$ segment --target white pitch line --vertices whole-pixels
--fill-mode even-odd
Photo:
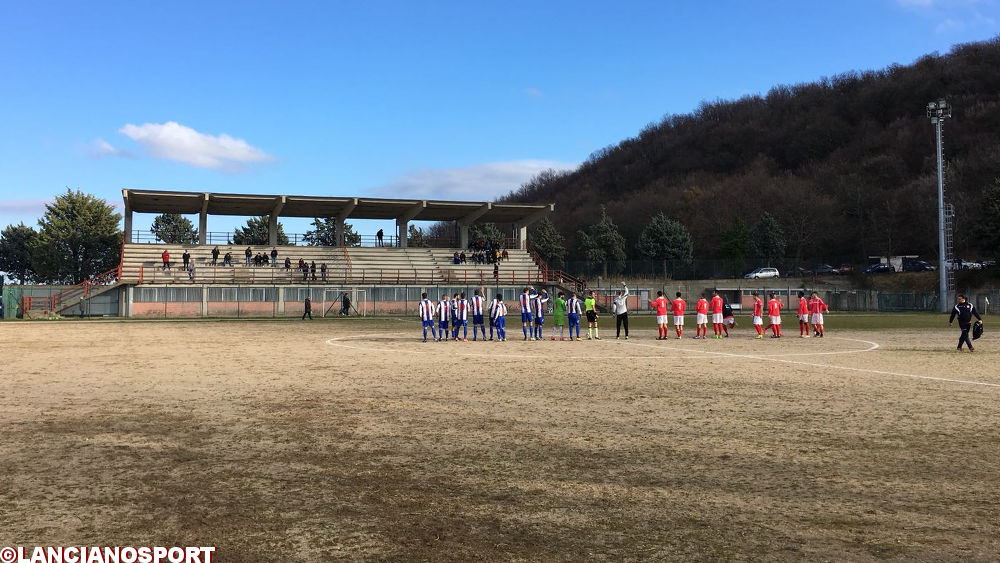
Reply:
[[[959,379],[920,375],[900,372],[896,372],[827,364],[789,360],[774,357],[746,354],[741,354],[704,350],[698,350],[686,349],[685,351],[701,352],[705,354],[783,363],[813,367],[817,367],[875,374],[954,383],[970,385],[975,385],[1000,388],[1000,384]],[[873,351],[880,346],[874,342],[854,339],[838,338],[842,340],[849,340],[868,343],[873,346],[865,351]],[[653,345],[625,342],[635,346],[651,347]],[[857,351],[845,351],[844,353],[852,353]],[[830,352],[826,354],[836,354],[836,352]]]
[[[717,351],[686,348],[666,348],[662,346],[626,341],[618,342],[623,344],[660,350],[756,360],[849,371],[863,373],[971,385],[1000,388],[1000,384],[951,378],[939,377],[855,367],[790,360],[770,355],[741,354]],[[341,338],[330,338],[325,342],[330,345],[360,350],[420,354],[430,353],[429,351],[353,346],[341,342],[341,340],[352,340],[381,335],[377,334],[355,335]],[[840,355],[873,351],[879,348],[879,344],[871,341],[844,338],[840,337],[835,339],[866,343],[870,347],[863,350],[851,350],[814,353],[816,354],[798,353],[789,355]],[[664,355],[656,356],[600,356],[607,359],[663,359]],[[593,360],[596,356],[573,356],[559,355],[560,359],[571,360]],[[494,354],[462,353],[461,356],[478,357],[494,357]],[[547,355],[518,355],[522,358],[547,358],[552,357]]]

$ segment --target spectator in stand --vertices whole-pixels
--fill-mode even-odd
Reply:
[[[162,270],[169,270],[170,266],[170,258],[169,251],[165,249],[161,255],[162,261]]]
[[[462,251],[459,256],[460,260],[460,262],[464,264],[465,263],[467,262],[467,257],[464,251]]]
[[[252,251],[250,246],[248,246],[245,251],[245,265],[250,266],[251,262]]]
[[[326,264],[325,262],[320,264],[321,280],[326,282],[327,278],[327,273],[328,269]]]
[[[507,249],[504,249],[501,254],[501,258],[504,260],[506,260],[510,257],[509,256]]]
[[[291,262],[290,257],[286,257],[284,263],[284,269],[286,270],[290,270],[291,264]]]
[[[270,257],[271,259],[270,261],[273,268],[277,265],[277,257],[278,253],[276,249],[276,247],[272,247],[272,249],[270,253]]]
[[[493,276],[495,281],[499,281],[499,269],[498,264],[494,263]]]
[[[232,266],[232,256],[231,252],[227,252],[224,256],[223,262],[222,266]]]
[[[215,266],[217,265],[220,252],[218,246],[215,246],[211,252],[212,256],[212,265]]]
[[[303,259],[300,258],[299,263],[299,267],[302,273],[302,281],[307,281],[308,277],[308,266]]]
[[[313,260],[310,267],[311,277],[312,280],[315,281],[317,280],[317,274],[316,276],[317,268],[315,261]]]
[[[188,250],[184,248],[184,251],[182,255],[182,261],[184,270],[187,270],[189,266],[191,256]]]
[[[187,270],[189,277],[189,281],[194,282],[195,276],[195,267],[193,263],[191,263],[187,269]]]
[[[460,264],[461,262],[459,253],[456,250],[453,255],[453,263],[456,264]]]
[[[384,245],[384,232],[381,228],[377,231],[376,235],[377,241],[377,246],[379,247],[383,247]]]

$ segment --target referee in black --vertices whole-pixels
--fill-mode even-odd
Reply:
[[[968,334],[972,325],[972,316],[981,321],[981,317],[972,303],[968,302],[965,295],[959,294],[957,297],[957,302],[951,313],[948,326],[952,326],[953,322],[957,316],[961,333],[958,343],[957,351],[961,351],[963,342],[966,343],[970,352],[975,352]]]

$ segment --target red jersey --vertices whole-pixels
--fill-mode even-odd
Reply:
[[[769,316],[780,316],[780,312],[782,307],[781,302],[777,299],[771,299],[768,303],[768,312]]]
[[[722,314],[723,310],[723,301],[721,297],[717,295],[713,296],[710,303],[713,314]]]
[[[683,316],[685,312],[686,307],[686,303],[682,298],[678,298],[672,301],[672,310],[674,316]]]
[[[810,303],[807,303],[806,297],[800,297],[799,301],[798,314],[803,315],[808,313],[810,308]]]
[[[649,302],[650,306],[655,307],[657,316],[663,316],[667,315],[668,304],[668,300],[663,296],[659,296],[654,300]]]
[[[809,299],[809,312],[818,314],[829,311],[828,307],[822,299],[818,297]]]
[[[755,296],[753,306],[753,316],[758,316],[756,317],[762,316],[763,308],[763,303],[761,299]]]
[[[696,312],[699,314],[707,314],[709,305],[707,299],[701,298],[696,305]]]

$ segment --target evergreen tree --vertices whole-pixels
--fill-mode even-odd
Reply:
[[[765,211],[761,216],[751,235],[751,252],[754,258],[763,260],[766,266],[772,266],[784,258],[786,245],[782,228],[775,218]]]
[[[477,223],[470,226],[470,242],[475,243],[481,242],[485,244],[489,243],[496,247],[500,247],[504,237],[502,232],[498,229],[495,223]]]
[[[625,240],[607,213],[604,205],[600,206],[601,214],[599,221],[578,232],[578,237],[580,248],[584,256],[588,261],[601,264],[603,275],[607,277],[609,269],[609,262],[619,264],[626,259]]]
[[[315,229],[307,231],[304,235],[304,239],[308,245],[315,246],[338,246],[336,234],[336,218],[328,218],[315,218],[312,224]],[[360,246],[361,240],[361,236],[354,231],[353,227],[350,223],[344,222],[344,238],[346,246]]]
[[[91,195],[76,191],[67,190],[65,194],[56,197],[54,202],[47,205],[43,217],[38,221],[39,229],[30,246],[33,267],[38,281],[45,283],[79,283],[88,278],[116,267],[119,263],[123,237],[118,227],[121,215],[115,212],[113,206]]]
[[[529,228],[529,239],[531,246],[550,267],[560,269],[564,267],[566,254],[565,239],[549,219],[545,218]]]
[[[184,244],[193,243],[198,240],[198,231],[194,227],[191,221],[179,214],[173,213],[164,213],[156,217],[153,222],[150,231],[159,241],[172,244]]]
[[[669,218],[661,212],[654,216],[643,230],[640,236],[637,248],[642,254],[651,259],[662,261],[664,276],[668,275],[667,261],[675,261],[686,264],[691,262],[693,255],[693,244],[689,233],[685,226],[678,221]]]
[[[244,245],[269,245],[269,231],[268,233],[269,218],[266,214],[258,217],[252,217],[247,220],[246,226],[234,229],[233,244],[241,246]],[[284,232],[282,224],[278,221],[277,226],[277,244],[281,245],[285,245],[289,244],[289,240]]]
[[[0,269],[12,278],[17,279],[22,285],[35,277],[30,249],[33,240],[37,235],[36,230],[21,223],[17,225],[8,225],[0,234]]]
[[[980,227],[982,235],[981,245],[987,252],[991,253],[991,257],[997,260],[998,264],[998,268],[1000,268],[1000,177],[994,180],[993,184],[984,190],[983,199],[983,210],[984,218]]]
[[[409,247],[413,247],[418,248],[427,247],[428,245],[423,229],[410,224],[408,227],[407,243]]]
[[[719,249],[722,257],[736,261],[743,261],[747,259],[750,253],[751,245],[751,234],[746,224],[741,217],[737,216],[726,230],[721,233]]]

